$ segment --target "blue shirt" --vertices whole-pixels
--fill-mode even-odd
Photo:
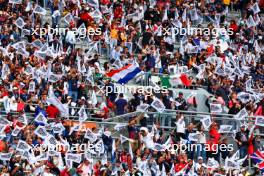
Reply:
[[[121,115],[125,113],[125,107],[127,104],[127,100],[123,99],[119,99],[115,102],[116,106],[116,111],[117,115]]]

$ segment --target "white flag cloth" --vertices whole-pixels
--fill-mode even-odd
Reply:
[[[10,161],[12,155],[11,151],[10,153],[0,153],[0,160],[3,161]]]
[[[47,124],[47,120],[45,116],[44,116],[42,112],[40,112],[36,117],[34,120],[36,122],[40,123]]]
[[[86,3],[93,7],[98,8],[99,8],[99,0],[89,0],[85,1],[88,2]]]
[[[209,129],[209,128],[212,123],[211,117],[209,115],[205,115],[207,116],[203,116],[205,117],[199,121],[201,121],[203,126],[206,130]]]
[[[60,11],[59,10],[55,10],[52,15],[53,18],[56,18],[57,16],[61,16]]]
[[[258,3],[256,2],[251,8],[253,11],[254,15],[260,12],[260,9]]]
[[[14,4],[21,4],[22,2],[22,0],[9,0],[9,3]]]
[[[192,21],[198,20],[198,17],[197,10],[195,7],[194,9],[190,11],[190,16]]]
[[[189,141],[198,141],[199,137],[199,134],[197,133],[189,133],[188,137]]]
[[[119,123],[115,125],[114,128],[116,131],[119,131],[127,126],[127,124],[121,124]]]
[[[11,134],[12,136],[17,136],[20,132],[21,131],[21,128],[18,127],[16,126],[15,129],[12,131],[12,134]],[[2,133],[0,132],[0,133]],[[0,130],[1,131],[1,130]]]
[[[146,110],[151,106],[149,104],[143,103],[144,104],[140,104],[139,107],[138,105],[136,110],[140,112],[146,112]]]
[[[183,14],[182,15],[182,20],[184,23],[187,19],[187,16],[186,9],[185,7]]]
[[[97,139],[97,135],[95,134],[88,128],[86,132],[84,137],[88,139],[91,143],[94,143]]]
[[[264,127],[264,116],[257,116],[255,121],[255,125]]]
[[[124,136],[120,134],[120,138],[121,144],[127,141],[132,142],[133,142],[135,141],[131,139]]]
[[[246,21],[247,26],[248,28],[256,26],[256,24],[251,14],[250,16]]]
[[[102,14],[99,9],[96,9],[96,10],[90,13],[90,16],[96,21],[100,21],[98,20],[102,19]]]
[[[85,110],[84,106],[83,105],[79,111],[78,110],[79,120],[80,122],[84,122],[88,117],[88,116]]]
[[[65,128],[62,123],[59,123],[55,124],[52,128],[53,131],[56,135],[56,133],[61,134],[62,134],[62,133],[65,129]]]
[[[69,13],[63,17],[63,20],[69,25],[72,20],[74,20],[74,18],[71,13]]]
[[[69,160],[73,162],[80,163],[81,161],[81,154],[67,153],[66,154],[66,160]]]
[[[219,167],[219,163],[213,158],[209,158],[207,164],[207,168],[213,168],[214,169]]]
[[[103,165],[107,164],[107,156],[106,152],[103,156],[101,163]]]
[[[32,148],[29,144],[22,140],[19,140],[17,145],[16,150],[21,152],[28,151]]]
[[[164,104],[163,103],[160,99],[156,98],[155,98],[151,104],[151,106],[159,112],[161,113],[164,112],[165,108]]]
[[[222,105],[220,104],[211,103],[210,106],[210,111],[213,113],[220,113],[224,110],[222,110]]]
[[[228,156],[225,160],[225,169],[229,170],[230,169],[239,169],[239,166],[236,161],[233,160],[228,158]]]
[[[48,98],[47,99],[47,103],[48,101],[51,105],[52,104],[59,109],[60,113],[62,116],[66,116],[66,118],[69,114],[68,108],[66,108],[54,94],[53,89],[51,95],[50,94]]]
[[[235,119],[239,120],[243,120],[249,115],[246,109],[244,108],[238,112],[234,117]]]
[[[35,134],[41,138],[44,139],[47,137],[48,137],[49,134],[48,133],[45,128],[46,127],[40,126],[39,126],[35,129],[34,134]]]
[[[91,98],[92,104],[93,105],[95,105],[93,106],[97,105],[98,101],[97,102],[97,97],[95,91],[93,89]]]
[[[132,147],[129,141],[129,153],[131,157],[132,161],[134,157]]]
[[[230,133],[232,128],[234,127],[231,125],[220,125],[220,129],[217,131],[220,133]]]
[[[164,17],[163,15],[162,21],[164,21],[168,20],[168,18],[167,11],[168,11],[166,7],[164,14]]]
[[[22,29],[25,25],[26,24],[22,18],[20,17],[15,21],[15,25],[19,28]]]
[[[33,11],[33,13],[41,14],[42,15],[46,15],[46,13],[47,13],[45,9],[38,5],[37,4]]]

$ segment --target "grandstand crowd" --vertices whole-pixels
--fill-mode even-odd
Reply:
[[[45,0],[41,1],[19,0],[0,0],[0,149],[0,176],[78,176],[145,175],[149,176],[182,175],[198,176],[211,175],[264,175],[264,151],[263,147],[264,105],[264,0],[258,0],[139,0]],[[114,91],[117,85],[146,86],[158,87],[167,91],[157,93],[137,90],[131,93]],[[186,29],[190,28],[209,29],[196,33],[178,34],[174,29]],[[208,92],[205,102],[200,100],[196,95],[201,88]],[[64,33],[47,33],[49,28],[61,28],[68,28]],[[197,149],[174,150],[176,147],[197,145]],[[207,112],[200,113],[197,108],[203,104]],[[222,114],[226,114],[229,119],[223,124]],[[187,120],[189,114],[201,120]],[[83,35],[82,30],[98,32]],[[182,90],[192,90],[190,95],[186,95]],[[224,31],[212,33],[216,28]],[[180,90],[177,94],[174,90]]]

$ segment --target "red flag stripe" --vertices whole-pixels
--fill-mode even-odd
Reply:
[[[112,70],[109,72],[105,74],[109,77],[112,77],[113,75],[122,71],[126,69],[132,65],[133,64],[129,64],[119,69],[115,70]]]

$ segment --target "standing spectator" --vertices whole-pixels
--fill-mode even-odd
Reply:
[[[240,157],[241,159],[245,157],[247,155],[249,143],[248,144],[249,136],[249,131],[246,127],[245,124],[242,124],[239,132],[236,133],[235,139],[237,143],[239,150]]]
[[[115,102],[116,112],[117,115],[121,115],[125,113],[127,109],[127,100],[124,99],[124,96],[122,92],[121,94],[120,92],[119,97]]]

